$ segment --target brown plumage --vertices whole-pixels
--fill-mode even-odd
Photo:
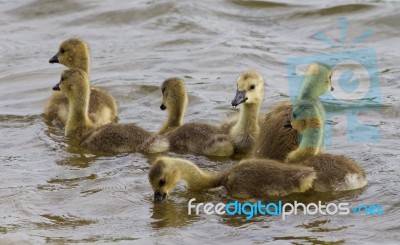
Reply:
[[[151,133],[134,124],[108,124],[100,127],[83,138],[80,144],[83,147],[91,150],[112,153],[134,152],[153,153],[164,152],[168,150],[168,142],[166,138],[157,134]]]
[[[261,130],[260,134],[255,147],[253,157],[275,159],[280,161],[284,161],[288,153],[296,149],[299,143],[298,135],[296,131],[290,128],[284,128],[283,125],[291,119],[292,106],[290,102],[284,102],[277,105],[272,111],[268,113],[259,121]],[[307,72],[300,91],[297,100],[301,100],[305,99],[314,101],[320,104],[320,107],[323,107],[319,100],[319,96],[333,90],[331,80],[332,70],[328,67],[322,64],[312,64],[307,68]]]
[[[80,69],[88,73],[90,68],[90,56],[88,46],[84,41],[77,39],[68,39],[61,44],[56,55],[49,60],[50,63],[59,63],[64,65],[69,68],[73,68]],[[89,116],[93,122],[94,127],[110,123],[116,121],[117,117],[117,109],[116,102],[108,92],[92,86],[90,90],[89,111]],[[45,106],[45,111],[44,113],[47,119],[60,126],[64,126],[68,118],[68,99],[60,92],[54,91]]]
[[[170,150],[175,151],[190,151],[199,154],[214,156],[228,156],[233,155],[234,149],[228,135],[223,134],[219,128],[205,123],[191,123],[183,124],[183,119],[188,101],[188,97],[186,87],[184,81],[179,78],[171,78],[164,81],[161,87],[161,90],[163,94],[163,104],[159,107],[163,110],[168,109],[168,116],[165,122],[159,131],[159,133],[166,136],[170,143]]]
[[[203,171],[193,163],[185,159],[166,157],[161,157],[152,164],[148,175],[149,181],[153,188],[155,201],[160,201],[166,198],[172,192],[174,188],[181,179],[185,181],[189,190],[199,191],[224,186],[227,190],[229,195],[234,198],[246,199],[255,198],[265,198],[269,196],[282,196],[297,192],[304,192],[310,188],[315,178],[315,172],[312,168],[287,165],[273,160],[259,159],[250,159],[244,160],[221,172],[211,172]]]
[[[267,113],[262,119],[264,120],[259,120],[260,124],[261,131],[254,150],[254,156],[260,158],[264,158],[275,159],[281,161],[285,159],[288,153],[296,149],[298,145],[298,135],[297,131],[291,128],[285,128],[284,125],[291,117],[292,107],[290,102],[286,102],[278,105],[269,113]]]
[[[92,119],[88,115],[88,110],[90,87],[89,81],[86,73],[79,69],[71,69],[63,72],[60,83],[53,87],[54,90],[59,90],[69,99],[69,113],[65,129],[65,136],[74,138],[80,141],[80,145],[91,150],[114,153],[127,152],[134,152],[153,153],[168,151],[168,143],[167,139],[159,135],[153,134],[133,124],[112,124],[104,125],[98,128],[94,127]]]

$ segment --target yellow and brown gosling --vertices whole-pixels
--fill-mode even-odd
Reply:
[[[64,65],[69,68],[80,69],[89,74],[90,66],[90,57],[88,45],[83,40],[77,39],[68,39],[61,44],[57,53],[48,61],[51,63],[59,63]],[[114,98],[107,92],[101,89],[92,86],[90,90],[88,114],[93,123],[94,127],[110,123],[115,122],[117,118],[117,107]],[[55,91],[46,103],[44,113],[46,118],[50,121],[61,126],[65,126],[66,122],[67,122],[69,109],[68,100],[62,93]]]
[[[339,191],[344,191],[362,188],[367,185],[367,179],[363,168],[353,160],[344,156],[322,153],[324,144],[323,138],[324,130],[324,125],[323,116],[318,107],[312,101],[304,100],[295,104],[292,114],[290,125],[301,134],[301,141],[298,148],[288,154],[286,162],[300,166],[305,166],[314,168],[317,174],[317,178],[313,184],[313,190],[322,192]]]
[[[268,113],[259,120],[261,130],[257,141],[255,145],[253,155],[254,157],[263,158],[275,159],[280,161],[284,161],[288,153],[294,150],[298,147],[299,140],[297,131],[291,128],[281,127],[291,118],[292,110],[292,104],[289,102],[282,102],[275,106],[272,111]],[[316,63],[308,66],[307,71],[300,90],[296,100],[310,100],[317,104],[322,114],[324,112],[323,106],[318,97],[333,90],[331,79],[332,73],[332,69],[325,65]]]
[[[235,107],[241,104],[239,118],[233,127],[229,131],[229,135],[234,143],[235,151],[242,154],[250,154],[259,135],[260,129],[258,122],[258,116],[261,104],[264,97],[264,80],[261,74],[255,71],[247,71],[240,74],[237,80],[237,90],[236,95],[230,104]]]
[[[222,131],[217,127],[204,123],[189,123],[183,124],[183,118],[188,102],[188,97],[185,82],[179,78],[169,78],[162,83],[161,90],[163,97],[163,104],[159,107],[163,110],[168,110],[168,116],[165,122],[159,131],[160,134],[164,135],[168,138],[170,145],[170,150],[175,151],[190,151],[199,154],[211,156],[230,156],[234,154],[234,147],[228,135],[222,133]]]
[[[315,171],[309,167],[294,166],[281,163],[274,160],[258,159],[247,159],[240,162],[221,172],[210,172],[201,170],[197,165],[187,160],[179,158],[164,157],[160,157],[152,165],[148,175],[149,181],[153,189],[155,201],[161,201],[167,197],[173,190],[180,180],[184,180],[189,190],[196,191],[200,191],[223,186],[227,189],[228,193],[231,197],[240,199],[263,198],[274,196],[282,196],[297,192],[304,192],[311,188],[312,184],[315,179],[316,175]]]
[[[104,125],[98,128],[94,127],[94,123],[88,114],[90,88],[90,84],[88,78],[87,73],[79,69],[70,69],[64,71],[61,76],[61,81],[52,89],[61,91],[68,100],[69,112],[65,130],[65,136],[72,138],[77,139],[82,147],[95,151],[108,152],[112,153],[131,152],[154,153],[163,152],[168,150],[168,141],[165,137],[155,134],[150,133],[134,124],[112,124]]]

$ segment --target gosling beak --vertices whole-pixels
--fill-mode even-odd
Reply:
[[[161,110],[166,110],[168,108],[162,103],[160,107]]]
[[[291,121],[289,120],[285,123],[284,127],[287,128],[292,128]]]
[[[231,103],[233,107],[237,107],[240,104],[244,102],[248,99],[246,96],[246,92],[244,91],[237,91],[237,92],[234,98]]]
[[[58,56],[58,54],[54,55],[49,61],[49,63],[59,63]]]
[[[334,87],[332,85],[330,91],[334,91]]]
[[[163,201],[166,197],[166,193],[162,193],[158,191],[157,191],[155,192],[154,193],[154,202],[157,202],[155,203]]]
[[[61,84],[58,83],[54,86],[53,86],[52,90],[56,91],[60,91],[60,89],[59,85]]]

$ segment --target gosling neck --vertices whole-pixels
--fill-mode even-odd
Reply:
[[[71,68],[80,69],[84,71],[89,75],[91,62],[90,59],[90,55],[88,51],[86,50],[83,55],[79,56],[77,60],[74,62],[73,63]]]
[[[300,132],[301,136],[301,141],[299,145],[299,148],[305,149],[315,155],[321,152],[324,146],[324,132],[323,121],[319,118],[311,118],[305,120],[309,121],[305,123],[309,126]]]
[[[315,87],[321,82],[318,74],[309,74],[311,75],[306,75],[306,76],[303,81],[302,86],[299,92],[298,99],[298,100],[302,100],[306,99],[311,100],[319,100],[319,96],[320,96],[325,93],[320,91],[319,91],[318,87]]]
[[[256,103],[248,104],[244,103],[241,105],[239,119],[237,123],[234,127],[236,132],[237,131],[248,133],[252,133],[256,132],[257,133],[259,132],[258,117],[259,112],[260,108],[260,103]]]
[[[181,174],[181,179],[185,180],[187,184],[188,189],[195,190],[204,190],[221,186],[222,174],[215,172],[216,173],[203,171],[199,168],[193,163],[188,161],[179,161],[175,164],[179,170]]]
[[[165,122],[159,131],[160,134],[163,134],[168,132],[175,128],[180,127],[183,123],[184,114],[186,110],[186,105],[180,105],[182,106],[173,107],[169,107],[167,108],[168,112],[168,116]]]
[[[87,92],[84,92],[83,96],[79,96],[73,100],[69,100],[69,109],[68,116],[67,125],[69,128],[72,124],[75,127],[90,127],[92,126],[92,122],[89,117],[88,115],[89,105],[90,95],[89,91],[85,91]]]
[[[83,59],[82,59],[80,63],[81,63],[80,65],[80,69],[81,69],[87,73],[89,76],[90,68],[90,58],[88,57]]]

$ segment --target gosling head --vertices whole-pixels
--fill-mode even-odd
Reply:
[[[291,116],[291,120],[287,122],[284,126],[284,127],[288,127],[292,128],[296,130],[300,133],[306,129],[309,128],[320,128],[320,125],[322,120],[321,115],[317,106],[311,101],[302,101],[294,105]]]
[[[84,96],[85,91],[89,91],[90,89],[90,82],[89,84],[87,73],[79,69],[68,69],[70,70],[65,70],[62,72],[60,82],[53,87],[53,90],[57,91],[61,91],[68,99],[77,100],[78,100],[85,97]]]
[[[184,80],[179,78],[173,77],[175,78],[170,78],[164,81],[161,87],[161,91],[163,95],[163,101],[160,107],[161,110],[172,109],[185,109],[187,105],[188,101],[187,91],[186,88]]]
[[[165,157],[160,157],[153,163],[151,167],[148,175],[149,181],[151,185],[154,192],[154,202],[160,202],[165,199],[178,183],[180,179],[180,170],[175,167],[173,160],[173,158]]]
[[[240,74],[237,80],[237,91],[235,96],[231,103],[233,107],[235,107],[242,103],[249,105],[252,104],[261,104],[264,96],[264,82],[263,78],[261,74],[255,71],[247,71]]]
[[[312,90],[314,95],[318,97],[330,91],[334,91],[334,89],[332,85],[332,79],[331,81],[333,71],[330,67],[324,64],[316,63],[315,63],[308,66],[306,74],[306,85],[308,90]]]
[[[62,42],[57,53],[49,60],[49,63],[59,63],[64,65],[70,68],[76,68],[83,69],[82,64],[84,62],[88,64],[89,62],[89,49],[87,44],[83,40],[77,39],[69,39],[63,42]]]

